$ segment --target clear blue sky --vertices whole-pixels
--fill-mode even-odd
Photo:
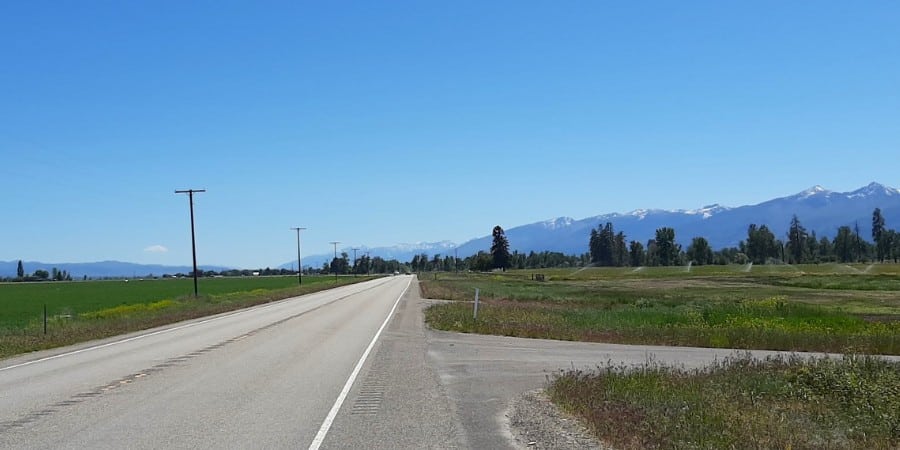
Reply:
[[[179,188],[206,188],[196,200],[199,263],[245,267],[275,266],[295,258],[295,236],[288,227],[304,225],[304,255],[331,252],[329,241],[371,246],[420,241],[463,241],[487,234],[497,223],[507,228],[559,216],[583,217],[642,208],[691,209],[715,202],[735,207],[795,193],[816,184],[843,192],[875,181],[898,187],[900,176],[900,2],[753,2],[461,1],[445,2],[9,1],[0,5],[0,102],[0,260],[79,262],[111,259],[143,263],[190,264],[188,198],[172,193]]]

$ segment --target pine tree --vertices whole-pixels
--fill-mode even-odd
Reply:
[[[634,267],[642,266],[645,258],[644,252],[644,248],[641,242],[635,241],[631,241],[629,254],[630,258],[630,265]]]
[[[793,215],[789,228],[788,237],[788,246],[790,257],[790,263],[794,264],[798,264],[805,261],[804,252],[808,235],[806,229],[801,225],[797,216]]]
[[[21,280],[25,277],[25,272],[24,268],[23,263],[20,259],[18,262],[17,271],[17,278]]]
[[[890,244],[886,238],[885,240],[885,220],[881,212],[880,208],[876,208],[873,212],[872,225],[872,237],[875,242],[877,259],[881,262],[883,262],[890,252]]]
[[[490,250],[493,262],[493,267],[501,269],[505,271],[510,265],[509,243],[502,228],[499,225],[494,227],[492,232],[493,240]]]

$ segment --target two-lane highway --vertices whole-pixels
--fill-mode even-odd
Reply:
[[[348,378],[362,367],[361,361],[410,284],[411,276],[384,278],[151,331],[76,350],[45,352],[0,362],[0,448],[308,448],[326,440],[328,425],[338,409],[335,403],[348,393]]]

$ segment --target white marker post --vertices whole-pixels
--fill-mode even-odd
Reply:
[[[477,320],[478,307],[479,299],[479,290],[480,289],[476,288],[475,292],[474,313],[473,319]]]

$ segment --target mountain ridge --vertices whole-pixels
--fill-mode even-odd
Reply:
[[[554,251],[570,254],[586,253],[590,230],[611,221],[616,231],[625,233],[626,239],[645,243],[654,236],[656,229],[664,226],[675,228],[677,242],[686,247],[693,237],[704,236],[714,249],[736,246],[745,238],[749,224],[767,225],[778,238],[784,240],[792,216],[796,214],[805,228],[819,237],[833,237],[838,227],[859,225],[863,237],[867,238],[873,210],[877,207],[881,209],[888,228],[900,227],[900,189],[873,182],[860,188],[846,192],[837,192],[815,185],[798,193],[750,205],[731,207],[715,203],[694,209],[637,209],[624,213],[612,212],[579,219],[563,216],[505,229],[512,251],[527,252]],[[357,254],[409,262],[414,255],[425,253],[432,257],[436,254],[467,257],[490,248],[492,236],[486,235],[458,244],[448,240],[397,244],[393,246],[360,246]],[[24,263],[28,274],[38,269],[49,270],[53,267],[69,272],[73,277],[125,277],[169,273],[189,273],[190,266],[171,266],[108,261],[88,263],[45,263],[29,261]],[[332,259],[333,253],[303,256],[303,267],[318,268]],[[15,276],[17,261],[0,261],[0,276],[7,277]],[[226,271],[230,267],[200,266],[204,270]],[[297,261],[290,261],[276,267],[292,269]],[[339,249],[352,257],[351,248]]]
[[[568,254],[586,253],[590,230],[609,222],[613,223],[614,229],[625,233],[627,239],[644,243],[654,237],[656,229],[664,226],[675,228],[677,242],[686,247],[693,237],[705,237],[715,249],[737,246],[745,237],[749,224],[767,225],[779,239],[784,239],[792,216],[796,214],[806,229],[820,237],[833,237],[839,226],[861,224],[861,231],[868,228],[873,210],[877,207],[882,209],[888,228],[900,223],[900,190],[874,182],[849,192],[835,192],[817,185],[798,193],[765,201],[757,204],[731,207],[715,203],[696,209],[665,210],[661,209],[638,209],[625,213],[609,213],[578,219],[569,219],[567,227],[556,227],[551,234],[546,232],[545,221],[505,229],[511,248],[520,252],[541,251],[557,251]],[[489,250],[492,236],[484,236],[462,243],[458,249],[460,257]]]

